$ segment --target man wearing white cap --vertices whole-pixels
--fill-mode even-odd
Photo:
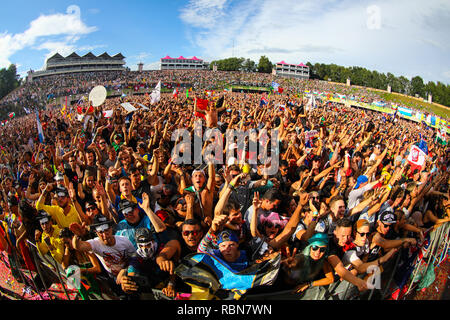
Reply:
[[[53,225],[50,215],[44,211],[40,211],[37,218],[43,231],[37,230],[35,232],[35,239],[38,250],[42,255],[44,255],[49,252],[54,259],[59,263],[61,263],[64,252],[64,245],[62,240],[59,236],[60,230],[57,225]]]
[[[97,237],[87,241],[82,241],[79,236],[75,235],[72,240],[73,247],[77,250],[84,252],[92,251],[99,259],[111,278],[115,279],[119,272],[123,269],[128,266],[128,260],[136,251],[136,249],[128,238],[123,236],[114,235],[112,225],[114,224],[104,216],[100,214],[94,217],[94,223],[89,227],[95,230]]]
[[[75,207],[71,202],[68,190],[62,187],[56,187],[55,192],[57,199],[57,205],[48,206],[44,204],[47,194],[52,190],[52,186],[49,184],[47,184],[46,188],[39,198],[36,203],[36,210],[43,210],[50,214],[52,218],[56,221],[60,229],[68,228],[72,222],[81,223],[79,216]]]

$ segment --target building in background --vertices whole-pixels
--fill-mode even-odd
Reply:
[[[190,69],[199,70],[205,70],[209,69],[209,63],[203,61],[203,60],[196,57],[189,58],[185,58],[181,56],[177,58],[173,58],[169,56],[160,59],[160,70],[175,70],[179,69],[184,70]]]
[[[74,52],[65,58],[58,53],[47,59],[44,70],[38,71],[33,71],[29,72],[28,77],[33,80],[55,75],[88,72],[122,71],[126,71],[124,57],[121,53],[111,56],[106,52],[98,56],[96,56],[90,52],[83,56],[80,56]]]
[[[288,77],[299,78],[303,78],[308,79],[310,76],[310,68],[302,63],[298,64],[291,64],[284,62],[286,61],[281,61],[276,64],[275,71],[276,75]]]

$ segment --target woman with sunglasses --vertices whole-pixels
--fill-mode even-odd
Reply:
[[[284,279],[287,284],[292,286],[296,286],[293,292],[300,293],[310,288],[317,286],[323,286],[328,285],[334,282],[333,270],[326,258],[328,254],[328,237],[326,233],[317,233],[308,239],[308,245],[298,255],[296,247],[291,254],[289,250],[287,252],[287,258],[282,261],[282,269],[284,272]],[[322,280],[317,278],[322,270],[325,276]]]

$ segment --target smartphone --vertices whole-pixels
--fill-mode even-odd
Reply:
[[[142,288],[146,287],[150,287],[150,284],[148,278],[144,276],[139,275],[135,275],[133,276],[128,276],[128,277],[131,281],[135,282],[138,287]]]

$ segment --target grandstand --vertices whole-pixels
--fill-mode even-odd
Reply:
[[[304,65],[303,63],[297,64],[291,64],[284,62],[286,61],[282,61],[277,63],[275,69],[276,75],[287,77],[290,77],[304,79],[308,79],[310,75],[310,71],[308,66]]]
[[[160,59],[160,70],[174,70],[179,69],[184,70],[188,69],[201,70],[205,70],[209,68],[209,64],[201,59],[194,57],[190,58],[185,58],[181,56],[177,58],[173,58],[169,56]]]
[[[125,58],[121,53],[111,56],[106,52],[98,56],[96,56],[90,52],[83,56],[80,56],[74,52],[66,57],[62,56],[58,53],[47,59],[44,70],[38,71],[32,71],[28,72],[28,81],[33,81],[33,80],[55,75],[76,73],[91,72],[118,71],[125,71]]]

